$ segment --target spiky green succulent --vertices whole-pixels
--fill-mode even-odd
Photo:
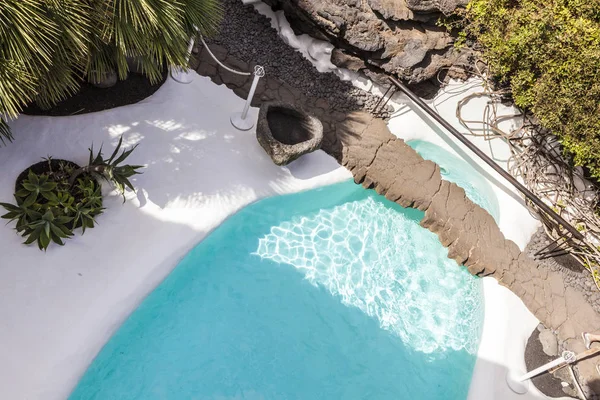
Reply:
[[[125,201],[125,191],[126,187],[134,191],[136,190],[128,179],[141,172],[137,171],[145,166],[139,165],[121,165],[137,147],[136,145],[118,155],[121,148],[123,138],[121,136],[114,151],[108,159],[104,159],[101,146],[97,154],[94,154],[93,145],[89,148],[89,160],[88,165],[76,170],[71,176],[70,181],[71,185],[79,175],[83,173],[88,173],[97,179],[102,179],[114,185]]]

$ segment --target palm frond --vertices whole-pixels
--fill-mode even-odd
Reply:
[[[183,0],[184,6],[184,11],[186,30],[190,33],[195,33],[194,27],[197,27],[202,35],[208,37],[215,35],[218,31],[219,25],[223,16],[223,9],[219,0]]]
[[[5,142],[10,142],[14,139],[13,138],[10,128],[4,119],[0,118],[0,144],[1,142],[3,146],[7,143]]]
[[[128,76],[128,57],[136,57],[143,73],[153,82],[159,81],[165,68],[172,66],[187,67],[187,43],[197,29],[205,36],[216,32],[223,13],[218,0],[0,0],[0,116],[13,119],[28,104],[35,100],[42,108],[48,108],[76,92],[84,79],[99,80],[107,73],[116,71],[120,80]],[[0,128],[0,140],[4,143],[12,138],[7,124],[3,119]]]

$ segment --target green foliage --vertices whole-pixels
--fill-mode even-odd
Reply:
[[[472,0],[466,11],[467,21],[465,31],[483,46],[483,54],[489,64],[491,72],[503,83],[510,84],[515,102],[518,106],[532,111],[542,125],[560,137],[563,146],[573,157],[575,164],[587,167],[595,178],[600,178],[600,0],[552,0],[548,1],[532,0]]]
[[[82,234],[86,229],[94,226],[96,216],[100,215],[103,211],[100,187],[89,175],[84,176],[78,180],[77,184],[71,187],[67,180],[68,176],[67,165],[62,162],[57,170],[52,170],[50,158],[48,161],[49,171],[39,175],[29,170],[27,177],[21,182],[15,196],[16,204],[0,203],[8,212],[0,217],[12,221],[16,221],[16,230],[25,240],[24,244],[31,244],[35,242],[41,250],[46,250],[52,241],[60,246],[64,245],[64,240],[73,236],[73,230],[82,227]]]
[[[124,198],[125,187],[134,190],[129,178],[137,173],[142,166],[136,165],[121,165],[137,147],[135,146],[120,153],[122,142],[122,136],[116,148],[108,159],[104,159],[101,148],[97,154],[90,148],[89,165],[75,169],[74,164],[63,161],[55,161],[50,157],[46,158],[45,172],[38,174],[29,169],[26,178],[21,180],[14,195],[16,204],[0,203],[7,211],[1,218],[16,222],[15,230],[25,238],[25,245],[37,242],[39,249],[46,250],[52,241],[62,247],[65,239],[72,237],[75,229],[81,228],[82,234],[89,228],[93,228],[96,223],[95,217],[103,213],[101,188],[97,181],[100,177],[115,185]]]
[[[197,27],[202,34],[209,35],[215,33],[221,14],[219,0],[54,0],[50,1],[28,0],[1,0],[0,8],[0,141],[11,140],[12,136],[6,124],[6,118],[15,118],[25,105],[33,101],[42,107],[48,108],[77,91],[84,78],[97,79],[108,71],[115,70],[121,79],[126,79],[128,70],[126,57],[135,57],[145,75],[154,83],[160,79],[162,70],[169,65],[187,67],[187,43]]]
[[[46,200],[50,196],[57,185],[55,182],[48,181],[48,176],[43,175],[39,177],[29,170],[28,178],[22,182],[22,188],[15,194],[20,197],[25,198],[24,205],[28,207],[32,205],[41,194]]]
[[[127,150],[125,150],[117,157],[122,144],[122,136],[109,159],[103,159],[102,146],[96,155],[94,155],[93,146],[90,148],[89,161],[88,165],[74,172],[70,179],[72,183],[82,173],[88,173],[98,179],[103,179],[115,185],[117,189],[123,197],[123,201],[125,201],[125,188],[127,187],[134,191],[134,188],[129,179],[132,175],[141,174],[137,170],[144,167],[140,165],[119,165],[128,158],[130,154],[134,151],[137,145]]]
[[[74,226],[81,226],[83,234],[87,228],[93,228],[95,221],[94,217],[98,215],[95,211],[102,208],[102,201],[101,188],[92,181],[88,179],[89,180],[78,179],[77,189],[81,192],[86,201],[76,203],[72,206],[74,211],[74,218],[73,222]]]

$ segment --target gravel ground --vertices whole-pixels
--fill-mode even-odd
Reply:
[[[550,356],[544,353],[541,343],[539,339],[540,334],[540,330],[536,328],[528,340],[526,347],[524,356],[527,370],[530,371],[542,365],[554,360],[558,356]],[[574,393],[574,388],[570,387],[565,392],[561,384],[561,380],[548,373],[544,373],[532,378],[531,381],[542,393],[549,397],[556,398],[571,396],[572,395],[567,393]],[[571,379],[567,372],[563,369],[559,375],[570,383]]]
[[[260,14],[251,6],[243,6],[240,0],[222,0],[225,15],[218,36],[207,40],[207,44],[215,43],[227,48],[232,55],[245,62],[259,64],[265,67],[266,73],[276,77],[309,97],[326,99],[333,109],[344,112],[359,110],[373,111],[379,98],[354,87],[349,82],[341,81],[334,73],[321,73],[300,53],[296,51],[281,40],[276,30],[272,28],[268,18]],[[390,106],[380,117],[389,117]]]

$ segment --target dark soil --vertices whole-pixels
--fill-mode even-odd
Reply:
[[[539,339],[539,331],[536,327],[528,340],[525,351],[525,361],[528,372],[557,358],[558,356],[555,357],[549,356],[543,351],[542,345]],[[544,373],[531,379],[532,383],[544,394],[550,397],[556,398],[563,397],[568,397],[562,389],[561,380],[554,377],[548,373]]]
[[[143,74],[131,73],[126,80],[119,81],[113,87],[107,88],[98,88],[86,82],[82,83],[81,87],[78,93],[60,102],[53,107],[47,110],[42,109],[35,104],[31,104],[24,109],[22,113],[28,115],[59,116],[65,116],[95,112],[136,103],[148,97],[157,91],[167,79],[168,71],[164,70],[162,80],[153,86]]]
[[[310,120],[304,115],[296,110],[279,107],[274,107],[268,110],[267,117],[269,128],[274,138],[280,142],[289,145],[293,145],[310,140],[314,137]]]
[[[74,170],[81,167],[77,164],[68,160],[56,159],[52,159],[49,164],[47,160],[41,161],[37,163],[30,166],[20,173],[17,178],[15,184],[15,192],[21,189],[21,184],[27,177],[30,170],[37,175],[41,175],[50,172],[50,170],[55,171],[61,170],[61,164],[72,167]],[[91,176],[89,177],[92,179],[98,184]]]

